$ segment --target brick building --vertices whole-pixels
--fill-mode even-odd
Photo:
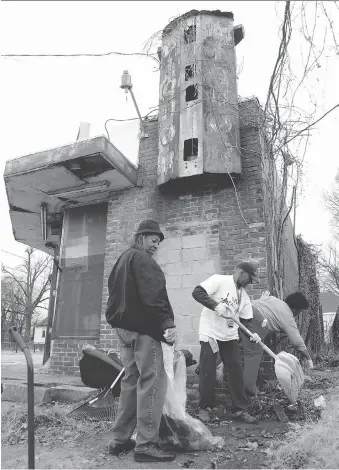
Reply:
[[[128,247],[139,221],[148,218],[157,219],[166,236],[156,258],[165,272],[168,290],[180,336],[179,347],[189,349],[197,360],[199,355],[198,326],[201,306],[194,301],[191,294],[194,287],[213,273],[231,274],[238,261],[249,260],[258,266],[260,283],[247,289],[250,296],[255,299],[271,284],[269,262],[270,240],[270,210],[273,196],[267,192],[265,162],[270,157],[265,153],[260,125],[261,108],[256,98],[239,102],[236,83],[235,45],[243,38],[243,27],[233,27],[233,14],[193,10],[170,23],[163,32],[163,44],[159,54],[161,58],[159,116],[144,121],[144,133],[149,136],[140,140],[138,167],[134,166],[104,137],[98,137],[6,162],[5,179],[14,234],[17,240],[52,254],[60,263],[54,263],[45,356],[50,372],[78,374],[78,361],[85,343],[113,350],[117,344],[114,333],[105,320],[105,311],[108,295],[107,280],[114,263],[122,251]],[[298,287],[298,271],[297,254],[291,239],[293,231],[290,223],[286,235],[286,293]]]

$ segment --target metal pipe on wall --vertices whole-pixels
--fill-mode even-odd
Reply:
[[[40,211],[41,227],[43,241],[47,241],[47,206],[44,202],[40,207]]]

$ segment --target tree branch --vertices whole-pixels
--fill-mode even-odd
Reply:
[[[21,289],[26,297],[27,297],[27,292],[23,287],[21,283],[25,281],[20,281],[14,274],[9,271],[3,266],[2,268],[4,272],[8,274],[16,281],[18,285]]]
[[[324,114],[318,119],[301,130],[295,135],[289,139],[282,145],[276,150],[278,151],[282,149],[282,148],[293,140],[301,134],[312,127],[323,119],[329,114],[337,108],[339,107],[339,104],[336,104],[336,105]]]
[[[34,301],[32,303],[33,308],[36,308],[42,301],[41,299],[44,294],[45,294],[48,289],[48,287],[49,279],[47,279],[41,289],[38,295]]]

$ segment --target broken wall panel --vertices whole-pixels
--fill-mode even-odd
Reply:
[[[107,203],[102,203],[66,210],[64,220],[64,231],[61,255],[61,266],[62,270],[57,296],[55,332],[55,337],[80,337],[95,338],[99,336],[100,330],[101,300],[102,296],[107,214]]]

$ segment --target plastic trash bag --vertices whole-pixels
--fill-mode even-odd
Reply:
[[[217,436],[213,436],[205,425],[201,421],[190,416],[186,411],[186,402],[187,398],[186,389],[186,363],[184,354],[180,351],[174,350],[173,346],[161,342],[163,350],[164,365],[168,380],[167,393],[160,426],[160,441],[161,447],[168,449],[184,451],[210,450],[214,448],[222,448],[224,444],[223,438]]]
[[[186,392],[186,362],[184,354],[180,351],[176,351],[172,346],[163,343],[163,348],[164,367],[168,378],[167,385],[167,390],[164,408],[163,409],[163,414],[174,419],[184,420],[186,414],[185,410],[187,397]]]

